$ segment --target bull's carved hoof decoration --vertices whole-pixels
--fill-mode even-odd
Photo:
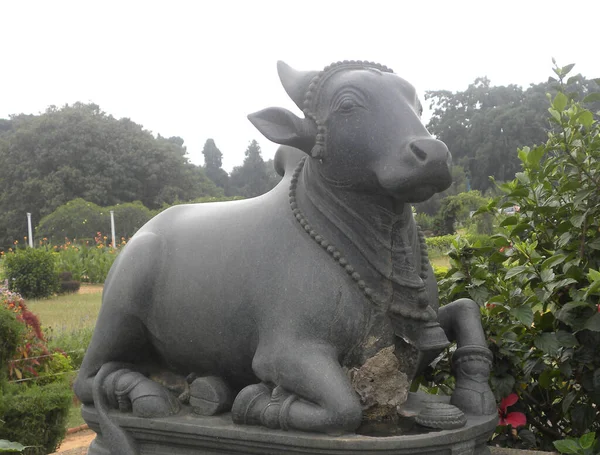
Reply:
[[[141,450],[134,435],[124,430],[114,413],[147,418],[167,428],[182,415],[245,426],[258,425],[269,429],[336,434],[355,432],[364,420],[384,419],[449,430],[497,412],[488,381],[492,358],[481,327],[479,306],[467,298],[439,308],[436,281],[428,259],[424,238],[413,218],[411,204],[423,201],[451,186],[451,156],[444,143],[431,137],[420,120],[421,105],[412,86],[383,65],[361,61],[345,61],[332,64],[321,71],[297,71],[280,61],[277,69],[284,89],[303,113],[302,118],[283,108],[268,108],[248,116],[251,122],[269,139],[281,145],[275,157],[275,169],[283,177],[278,186],[264,196],[240,201],[176,206],[161,213],[141,228],[118,256],[105,283],[102,306],[95,331],[75,385],[76,394],[88,408],[95,407],[101,450],[89,452],[134,455]],[[453,361],[457,387],[448,404],[407,399],[410,382],[450,343],[457,343]],[[464,447],[479,447],[483,441],[471,442]]]

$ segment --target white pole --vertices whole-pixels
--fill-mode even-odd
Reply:
[[[115,229],[114,212],[112,209],[110,212],[111,218],[111,222],[112,240],[112,247],[115,248],[116,248],[115,237]]]
[[[28,212],[27,214],[28,224],[28,236],[29,246],[32,247],[33,247],[33,239],[32,228],[31,217],[31,213]]]

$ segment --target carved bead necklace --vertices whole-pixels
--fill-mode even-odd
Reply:
[[[376,300],[372,289],[368,287],[361,276],[335,246],[328,241],[315,231],[308,221],[303,213],[298,206],[296,195],[297,186],[300,174],[304,166],[307,157],[303,157],[298,164],[292,175],[289,192],[289,201],[292,212],[298,222],[314,241],[324,249],[346,272],[358,286],[366,297],[376,305],[380,305]],[[420,278],[425,282],[428,276],[428,268],[429,260],[426,247],[424,235],[417,225],[420,246],[421,262]]]

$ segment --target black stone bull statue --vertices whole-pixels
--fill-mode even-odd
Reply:
[[[495,401],[487,382],[491,360],[481,326],[479,306],[466,298],[438,309],[437,284],[427,257],[425,242],[415,223],[410,204],[423,201],[451,185],[449,149],[441,142],[431,137],[420,121],[421,107],[413,87],[384,66],[366,62],[345,62],[333,64],[319,72],[299,72],[280,62],[277,69],[284,88],[305,115],[303,119],[282,108],[267,108],[248,117],[267,138],[281,145],[274,163],[283,180],[271,192],[256,198],[232,202],[174,206],[152,219],[135,235],[119,255],[105,283],[103,302],[94,334],[74,387],[81,402],[96,405],[103,434],[112,441],[113,453],[136,453],[133,441],[113,424],[105,411],[111,407],[148,417],[168,416],[178,411],[180,402],[161,384],[148,378],[154,371],[165,370],[184,376],[217,377],[233,391],[232,417],[235,423],[317,432],[340,433],[353,431],[361,424],[362,406],[345,370],[361,365],[384,347],[395,346],[397,356],[412,374],[423,369],[451,341],[458,343],[453,358],[457,384],[451,402],[466,413],[478,415],[495,413]]]

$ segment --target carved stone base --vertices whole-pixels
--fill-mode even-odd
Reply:
[[[459,429],[438,431],[422,429],[422,433],[385,437],[375,437],[352,434],[337,436],[291,431],[271,430],[263,427],[234,425],[229,414],[207,417],[195,415],[186,405],[178,415],[160,419],[146,419],[113,411],[110,416],[135,439],[141,455],[251,455],[324,455],[328,454],[337,455],[353,454],[370,455],[406,455],[410,454],[431,455],[490,455],[486,443],[497,425],[497,415],[481,416],[467,416],[467,424]],[[112,455],[100,431],[96,411],[92,406],[82,406],[82,417],[97,434],[88,451],[88,455]]]

